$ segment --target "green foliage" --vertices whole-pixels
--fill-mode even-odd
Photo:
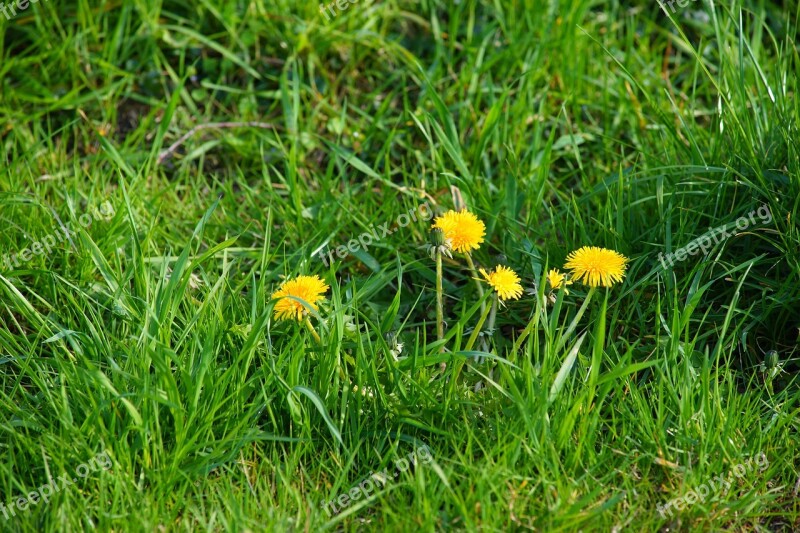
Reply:
[[[0,446],[0,504],[8,505],[106,450],[114,463],[8,520],[0,514],[0,530],[425,530],[793,530],[800,529],[797,359],[800,330],[800,125],[797,5],[757,0],[694,2],[674,13],[656,2],[505,0],[360,0],[326,20],[318,4],[292,0],[69,2],[39,1],[0,24]],[[435,339],[435,266],[428,253],[430,220],[398,221],[427,201],[437,213],[465,204],[487,224],[487,242],[473,257],[481,268],[505,263],[519,273],[528,292],[498,311],[495,331],[475,335],[481,300],[462,256],[444,257],[445,347]],[[552,294],[544,274],[584,244],[612,248],[632,259],[624,284],[591,292],[578,284]],[[316,324],[321,344],[300,324],[273,321],[270,296],[283,278],[318,273],[332,286]],[[425,443],[433,459],[401,473],[373,495],[332,514],[321,507]],[[663,517],[656,508],[763,453],[769,464],[695,504]],[[720,228],[737,234],[664,268],[663,257]],[[391,233],[327,265],[318,256],[387,224]],[[106,201],[114,215],[80,221]],[[203,127],[172,148],[194,126],[226,122],[252,124]],[[748,217],[766,207],[771,220]]]

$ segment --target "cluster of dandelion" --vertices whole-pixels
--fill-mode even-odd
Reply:
[[[523,293],[521,279],[513,269],[500,264],[492,270],[479,269],[481,276],[479,279],[471,254],[485,242],[486,226],[477,216],[465,209],[458,211],[451,210],[435,219],[431,229],[431,241],[429,252],[436,265],[436,304],[437,338],[443,351],[444,345],[443,271],[442,256],[453,258],[453,252],[464,255],[468,266],[476,283],[481,305],[481,317],[467,345],[470,350],[488,315],[489,321],[487,332],[492,333],[498,305],[504,305],[506,301],[519,299]],[[569,294],[567,286],[579,281],[594,289],[598,287],[610,287],[624,279],[628,259],[615,251],[588,245],[570,253],[564,266],[568,274],[552,268],[545,277],[553,292],[563,288],[565,293]],[[312,312],[316,313],[330,287],[318,276],[301,275],[282,282],[277,290],[272,295],[272,299],[277,301],[274,308],[274,314],[277,320],[293,320],[304,323],[319,342],[319,337],[309,319]],[[482,282],[486,282],[493,291],[491,308],[486,306]]]
[[[435,236],[431,251],[432,255],[437,262],[437,326],[438,340],[442,340],[443,336],[441,300],[441,255],[452,257],[450,250],[464,254],[468,265],[478,283],[478,292],[482,299],[484,294],[471,257],[472,252],[479,249],[484,242],[485,232],[485,224],[474,214],[462,209],[460,212],[450,211],[435,219],[433,229],[441,232],[441,237]],[[565,294],[569,294],[567,287],[577,281],[584,283],[593,289],[599,286],[610,287],[624,278],[628,259],[615,251],[597,247],[582,247],[568,255],[564,268],[569,271],[569,275],[552,268],[547,275],[547,281],[552,291],[564,288]],[[520,298],[523,293],[520,276],[508,266],[499,265],[492,271],[480,270],[483,279],[494,291],[491,310],[482,305],[482,314],[475,332],[480,330],[489,312],[488,332],[493,331],[498,304],[503,305],[505,301]],[[469,349],[474,341],[474,334],[467,345]],[[551,292],[550,297],[554,300],[556,296]]]
[[[556,269],[551,269],[547,275],[547,282],[552,290],[556,291],[563,287],[566,295],[570,292],[566,287],[573,284],[576,279],[593,289],[599,287],[612,287],[615,283],[623,281],[628,261],[626,257],[615,251],[593,246],[586,246],[570,253],[564,266],[566,270],[570,271],[569,275],[563,273]],[[556,297],[551,293],[551,302]]]

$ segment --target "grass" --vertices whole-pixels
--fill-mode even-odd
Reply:
[[[283,530],[790,531],[800,529],[798,344],[800,332],[800,187],[798,5],[757,0],[696,1],[673,12],[653,2],[594,1],[362,0],[327,21],[316,4],[290,1],[38,2],[0,26],[0,368],[0,502],[16,514],[0,517],[2,530],[233,531]],[[431,220],[398,221],[427,202],[436,215],[465,204],[487,224],[486,243],[472,256],[479,268],[512,267],[530,291],[497,311],[495,330],[473,335],[491,291],[482,300],[462,254],[443,260],[445,343],[436,342],[436,267],[425,248]],[[583,245],[604,246],[632,258],[623,284],[592,291],[578,283],[551,294],[543,276]],[[282,278],[319,274],[332,288],[312,320],[321,342],[299,323],[274,321],[272,295]],[[666,268],[660,259],[715,231],[736,231],[736,220],[767,208],[770,218],[751,217],[746,229]],[[105,450],[112,461],[42,502],[14,504],[59,476],[71,477]],[[369,247],[325,263],[317,256],[388,223],[392,231]],[[383,470],[393,477],[370,494],[330,512],[322,507]],[[259,126],[202,129],[167,154],[167,149],[195,126],[220,122],[260,122]],[[709,496],[660,514],[659,507],[703,487]],[[75,233],[37,252],[31,248],[64,227]],[[403,469],[396,461],[429,449],[429,459]],[[112,214],[80,222],[107,201]]]

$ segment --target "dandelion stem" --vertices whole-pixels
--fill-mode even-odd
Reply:
[[[492,304],[491,311],[489,317],[489,322],[488,326],[487,331],[493,331],[495,324],[497,310],[498,304],[498,295],[495,293]]]
[[[499,299],[497,293],[495,293],[494,296],[489,317],[489,321],[487,329],[487,336],[491,336],[494,329]],[[482,344],[482,349],[485,353],[489,351],[489,339],[484,336]],[[480,363],[483,359],[476,358],[476,362]]]
[[[556,346],[556,350],[560,350],[561,348],[571,335],[577,326],[597,288],[591,287],[584,302],[565,333],[562,334]],[[538,321],[539,313],[537,312],[531,320],[513,346],[509,358],[514,357],[519,350],[522,344],[527,337],[533,330]]]
[[[317,342],[321,344],[321,339],[311,323],[309,318],[310,317],[306,316],[305,323],[307,327],[314,337]]]
[[[489,314],[489,309],[484,306],[484,310],[465,347],[465,351],[470,351],[474,345],[477,338],[481,331],[482,327],[486,320],[486,319]],[[494,295],[493,303],[491,308],[492,312],[492,316],[490,319],[490,330],[492,327],[496,308],[497,300],[497,294]]]
[[[581,307],[565,332],[561,334],[560,338],[556,345],[556,351],[560,350],[572,335],[588,306],[597,289],[596,287],[591,287]]]
[[[469,352],[473,347],[481,331],[483,325],[489,313],[488,309],[484,305],[484,310],[477,324],[469,338],[464,350],[464,351]],[[455,386],[461,373],[462,368],[466,364],[466,360],[461,359],[454,367],[453,375],[451,379],[450,391],[451,395],[455,389]],[[479,362],[480,356],[475,356],[476,363]],[[496,301],[496,293],[495,295],[495,303]]]
[[[443,310],[443,291],[442,280],[443,276],[442,269],[442,255],[438,248],[435,252],[436,268],[436,309],[437,331],[437,340],[442,341],[444,337]],[[444,346],[441,346],[440,351],[444,352]]]
[[[484,295],[484,290],[483,288],[473,261],[470,254],[466,253],[465,255],[467,260],[468,266],[475,281],[478,291],[479,298],[481,299],[481,312],[483,313],[486,308],[486,303],[482,300]]]

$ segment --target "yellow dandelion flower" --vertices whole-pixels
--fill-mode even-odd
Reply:
[[[484,269],[480,269],[480,272],[489,284],[497,293],[500,300],[503,301],[509,299],[517,299],[522,295],[523,291],[519,276],[510,268],[503,266],[497,266],[494,272],[487,273]]]
[[[441,216],[436,218],[432,227],[442,229],[445,238],[456,252],[468,253],[479,248],[484,241],[485,231],[485,224],[472,213],[465,209],[459,212],[451,210]]]
[[[558,290],[562,285],[566,287],[574,282],[568,279],[564,273],[562,273],[557,269],[551,269],[548,273],[547,278],[548,282],[553,290]],[[566,288],[564,293],[569,294],[569,292]]]
[[[565,268],[572,271],[572,278],[583,282],[591,287],[603,286],[610,287],[624,278],[626,266],[629,259],[615,251],[593,246],[591,247],[582,247],[568,255]]]
[[[279,299],[274,308],[275,317],[279,320],[292,319],[302,321],[307,311],[306,307],[296,300],[286,297],[291,296],[302,299],[314,309],[318,309],[317,304],[324,299],[324,295],[330,287],[318,276],[306,276],[302,275],[293,279],[284,281],[276,292],[272,293],[272,299]]]

